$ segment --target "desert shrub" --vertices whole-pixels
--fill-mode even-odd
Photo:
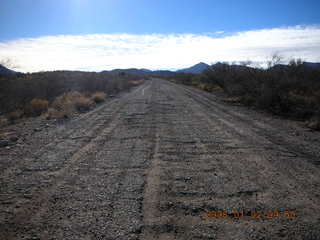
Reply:
[[[192,85],[192,81],[194,76],[196,75],[189,73],[187,73],[179,72],[174,75],[174,80],[180,83],[187,85]]]
[[[82,112],[84,112],[90,110],[90,109],[93,104],[93,102],[88,98],[84,96],[82,96],[80,97],[75,99],[74,105],[77,111]]]
[[[278,89],[275,85],[273,81],[273,80],[270,79],[262,84],[261,83],[260,90],[260,94],[255,97],[255,101],[251,102],[261,108],[270,109],[274,108],[279,102],[279,93]],[[246,94],[249,95],[251,94]]]
[[[47,112],[47,113],[44,114],[43,117],[48,120],[51,119],[59,119],[68,118],[70,116],[70,112],[68,112],[68,111],[64,109],[58,110],[54,108],[49,108]]]
[[[92,98],[95,103],[99,103],[104,102],[106,98],[106,94],[103,92],[97,92],[93,94],[92,97]]]
[[[71,91],[73,92],[68,92],[63,94],[55,99],[52,104],[52,108],[53,107],[58,110],[64,109],[70,107],[71,109],[77,99],[83,96],[82,94],[76,91]]]
[[[82,98],[83,96],[81,93],[74,91],[72,92],[65,93],[58,97],[52,102],[50,112],[50,116],[59,116],[56,118],[64,117],[68,117],[75,113],[76,112],[75,105],[79,98]]]
[[[97,92],[107,92],[111,94],[115,94],[121,90],[128,89],[133,86],[141,83],[141,76],[133,74],[129,74],[121,75],[117,73],[107,72],[97,73],[91,72],[69,71],[55,71],[51,72],[41,72],[29,74],[7,75],[0,75],[0,112],[6,114],[22,108],[27,115],[32,115],[32,108],[29,103],[34,99],[45,99],[50,103],[54,102],[57,98],[65,93],[74,92],[87,92],[91,94]]]
[[[30,102],[31,108],[32,113],[37,116],[42,114],[43,112],[47,111],[49,103],[47,100],[35,98],[36,99],[34,99]]]
[[[268,69],[259,69],[246,66],[232,65],[221,63],[214,64],[202,74],[192,76],[177,74],[171,78],[180,83],[195,86],[203,90],[211,92],[218,86],[231,98],[235,97],[245,104],[267,110],[273,113],[303,120],[306,119],[312,119],[312,127],[317,128],[320,117],[320,69],[308,67],[300,59],[290,61],[289,65],[282,65],[278,62],[280,58],[276,56],[272,60]]]
[[[307,122],[307,126],[312,129],[316,131],[320,131],[320,116],[317,116],[312,118]]]
[[[6,117],[9,122],[9,123],[13,124],[16,120],[20,119],[23,115],[23,111],[21,110],[18,110],[8,113]]]
[[[48,119],[57,118],[68,118],[77,112],[84,112],[90,110],[90,109],[94,104],[94,102],[88,97],[83,94],[76,91],[71,92],[65,93],[58,97],[52,102],[51,106],[48,111],[45,115],[44,117]]]
[[[249,94],[247,94],[239,98],[235,98],[239,100],[234,102],[238,102],[237,103],[241,102],[245,105],[249,106],[253,106],[256,102],[256,98],[253,96]]]
[[[145,80],[132,80],[134,81],[129,81],[129,83],[135,86],[138,85],[142,84],[144,81]]]
[[[3,127],[7,125],[8,123],[8,119],[4,117],[0,116],[0,127]]]
[[[200,84],[194,85],[194,84],[192,85],[196,86],[196,87],[208,92],[212,92],[215,91],[220,90],[220,87],[214,84],[206,83],[202,83]]]

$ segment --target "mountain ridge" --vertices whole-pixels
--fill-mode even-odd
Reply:
[[[0,64],[0,75],[14,75],[19,73],[17,72],[16,72]]]
[[[137,74],[146,75],[152,74],[155,75],[172,75],[176,73],[184,73],[199,74],[203,72],[204,70],[209,68],[211,66],[205,63],[201,62],[199,63],[194,65],[188,68],[180,69],[175,71],[167,70],[154,70],[134,68],[120,69],[115,69],[107,71],[107,70],[100,72],[113,72],[120,73],[120,72]]]
[[[188,68],[185,68],[177,71],[177,72],[188,73],[198,74],[202,73],[202,72],[210,67],[211,66],[203,62],[201,62],[199,63],[194,65]]]

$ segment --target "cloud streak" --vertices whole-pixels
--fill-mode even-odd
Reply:
[[[186,67],[201,61],[211,63],[218,61],[240,61],[251,60],[257,62],[262,62],[269,58],[273,53],[277,52],[287,58],[301,58],[307,61],[320,61],[320,26],[295,26],[292,27],[255,30],[228,34],[221,31],[210,34],[154,34],[142,35],[120,34],[64,35],[22,39],[6,42],[0,42],[0,58],[9,58],[15,61],[21,71],[30,72],[48,70],[78,70],[97,71],[131,67],[157,69],[173,69]]]

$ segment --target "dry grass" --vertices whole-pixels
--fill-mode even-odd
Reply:
[[[106,98],[106,94],[103,92],[97,92],[92,95],[92,99],[95,103],[99,103],[104,102]]]
[[[48,111],[45,115],[45,118],[49,119],[54,118],[58,119],[61,118],[67,118],[76,113],[77,112],[84,112],[90,110],[94,103],[90,100],[90,98],[76,91],[72,91],[74,92],[69,92],[62,95],[56,98],[51,105],[51,106]]]
[[[0,127],[4,127],[4,126],[8,125],[8,119],[5,117],[0,116]]]
[[[8,113],[6,117],[10,124],[12,124],[17,120],[21,118],[22,118],[23,114],[23,111],[21,110],[18,110]]]
[[[72,114],[70,113],[74,112],[74,104],[77,98],[83,97],[82,96],[82,94],[78,92],[74,91],[75,92],[71,92],[65,93],[54,100],[51,106],[52,108],[57,110],[58,111],[65,112],[69,114]]]
[[[31,108],[31,110],[33,114],[34,115],[38,116],[42,114],[42,113],[47,111],[48,109],[49,102],[47,100],[35,98],[36,99],[34,99],[30,102]]]
[[[66,112],[68,111],[62,110],[58,110],[54,108],[49,108],[47,112],[44,115],[43,113],[43,118],[48,120],[51,119],[59,119],[68,118],[71,113]]]
[[[75,99],[74,105],[77,111],[81,112],[85,112],[90,110],[90,109],[93,105],[93,103],[91,99],[87,97],[83,96],[80,97]]]
[[[122,90],[128,89],[135,85],[130,82],[139,83],[139,81],[135,82],[133,81],[141,79],[141,76],[134,74],[124,74],[103,72],[103,73],[72,71],[53,71],[51,72],[42,72],[27,74],[7,75],[9,76],[0,75],[0,112],[7,114],[22,108],[26,115],[33,115],[31,110],[30,103],[34,98],[48,100],[50,104],[58,97],[68,92],[77,91],[90,94],[90,98],[93,93],[100,92],[115,94]]]
[[[239,97],[229,97],[223,100],[223,101],[227,103],[233,104],[237,104],[241,102],[241,98]]]
[[[196,87],[202,90],[209,92],[220,91],[222,90],[221,87],[218,86],[213,84],[203,83],[199,83],[201,84],[195,84]]]
[[[307,122],[307,127],[316,131],[320,131],[320,118],[316,119],[318,118],[314,118]]]
[[[128,82],[133,85],[139,85],[143,83],[145,81],[143,80],[135,80]]]
[[[50,72],[45,72],[11,75],[0,75],[0,113],[5,114],[0,117],[0,126],[5,126],[14,122],[18,119],[22,117],[36,116],[40,115],[46,118],[65,118],[75,113],[89,110],[96,103],[102,102],[106,97],[104,93],[116,94],[122,90],[129,89],[134,86],[143,82],[139,80],[141,76],[134,74],[124,74],[103,72],[103,73],[72,71],[54,71]],[[23,110],[21,115],[20,111],[16,112],[18,109]]]

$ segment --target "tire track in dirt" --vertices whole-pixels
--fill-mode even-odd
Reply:
[[[89,141],[110,121],[111,121],[113,116],[123,107],[123,103],[118,99],[114,99],[106,103],[87,113],[81,115],[75,119],[61,126],[57,127],[52,135],[54,138],[48,143],[40,145],[36,152],[29,152],[22,157],[26,158],[27,157],[37,159],[41,158],[47,155],[47,152],[56,147],[56,145],[68,139],[73,140],[79,139],[82,141],[77,141],[80,143],[79,148],[81,148],[81,144],[85,144]],[[10,173],[10,169],[1,169],[1,176],[8,179],[8,174]],[[147,84],[144,84],[133,91],[131,94],[141,90]],[[111,109],[109,113],[110,107],[110,103],[116,110]],[[125,99],[129,99],[130,95],[128,96],[124,96]],[[31,141],[30,148],[34,147]]]
[[[273,157],[270,160],[275,167],[275,169],[283,169],[282,174],[287,175],[287,179],[294,179],[299,182],[302,188],[301,191],[304,191],[311,186],[310,197],[317,195],[320,196],[320,192],[314,189],[320,189],[320,185],[314,181],[317,177],[319,169],[309,164],[305,164],[305,162],[313,163],[317,166],[318,164],[314,161],[319,161],[319,154],[313,153],[309,153],[308,150],[303,149],[295,144],[293,144],[283,136],[278,137],[273,128],[264,124],[265,128],[258,127],[259,122],[248,119],[244,116],[240,117],[240,113],[230,111],[228,112],[221,106],[214,102],[211,106],[209,101],[202,101],[203,97],[198,95],[199,94],[192,95],[192,91],[187,90],[188,94],[187,95],[192,99],[210,109],[210,111],[207,110],[204,116],[210,121],[209,117],[213,113],[217,116],[219,116],[219,121],[223,123],[226,129],[233,130],[242,137],[243,137],[248,144],[255,147],[258,142],[260,146],[258,152],[266,152]],[[289,167],[290,165],[290,170],[284,167],[284,160]],[[281,159],[283,162],[272,160],[273,159]],[[309,177],[305,179],[305,173],[308,173]],[[301,176],[297,173],[304,172]],[[314,144],[314,148],[320,147]],[[243,129],[247,129],[244,132]]]
[[[154,104],[157,104],[158,90],[158,86],[157,82],[153,81],[153,83],[150,87],[153,94],[151,100],[153,104],[151,107],[151,119],[153,127],[152,138],[152,149],[149,156],[151,160],[151,164],[150,169],[147,174],[145,187],[144,191],[142,212],[143,210],[143,220],[144,226],[141,239],[149,240],[156,239],[156,235],[155,237],[150,230],[153,225],[157,224],[159,216],[159,195],[160,173],[160,160],[158,155],[159,153],[159,122],[162,121],[157,108],[156,110]]]
[[[275,146],[283,147],[287,149],[289,154],[291,153],[295,156],[302,156],[307,158],[313,162],[314,164],[319,165],[320,151],[320,146],[313,145],[311,149],[309,148],[310,142],[302,139],[297,136],[294,138],[288,136],[290,135],[283,135],[279,134],[279,131],[275,131],[275,127],[265,122],[260,121],[256,121],[250,118],[244,114],[240,112],[232,111],[228,110],[216,101],[217,99],[213,96],[209,96],[204,91],[202,94],[196,89],[190,89],[187,87],[178,86],[185,90],[188,96],[192,98],[197,102],[201,103],[205,106],[212,111],[219,111],[218,114],[225,117],[223,119],[228,127],[231,127],[237,131],[237,127],[234,120],[244,122],[252,127],[251,131],[254,131],[255,134],[263,136]],[[237,132],[244,137],[247,134],[244,132]],[[296,143],[296,139],[299,139],[299,143]],[[317,149],[315,150],[315,146]]]
[[[215,108],[208,110],[208,102],[205,104],[195,96],[191,96],[193,91],[187,92],[182,87],[160,81],[159,88],[162,94],[156,101],[159,106],[174,104],[172,108],[163,108],[162,115],[158,122],[162,127],[158,129],[159,143],[157,158],[158,172],[161,181],[156,180],[160,198],[158,203],[153,205],[153,212],[158,214],[153,222],[153,226],[148,226],[148,238],[153,239],[248,239],[249,237],[275,239],[282,235],[287,239],[305,238],[309,236],[316,236],[320,229],[316,228],[319,199],[317,195],[317,187],[319,183],[318,169],[311,165],[307,157],[300,159],[296,156],[281,155],[281,162],[279,156],[287,146],[278,146],[253,130],[254,126],[237,118],[238,125],[227,115]],[[265,210],[285,209],[297,211],[302,218],[292,220],[278,219],[264,221],[250,220],[211,220],[205,221],[199,218],[209,211],[216,210],[226,210],[231,211],[235,209],[242,210],[266,209]],[[299,162],[292,165],[293,158]]]
[[[30,194],[33,199],[28,203],[24,203],[24,207],[20,211],[16,212],[14,218],[8,222],[13,222],[17,225],[23,226],[30,221],[30,216],[34,216],[34,218],[36,214],[41,214],[41,209],[46,207],[45,205],[52,196],[64,183],[64,179],[68,174],[76,165],[80,158],[84,157],[89,158],[90,152],[93,152],[101,146],[101,142],[116,128],[120,118],[121,114],[120,109],[118,113],[114,115],[110,123],[93,139],[79,150],[72,154],[67,163],[63,168],[58,170],[54,172],[55,178],[51,184],[50,188],[43,191],[40,194],[35,192]]]
[[[53,177],[48,188],[40,190],[41,189],[36,189],[28,193],[31,199],[23,200],[23,208],[14,211],[13,218],[7,219],[6,224],[1,224],[2,229],[1,234],[8,239],[15,239],[10,230],[12,227],[17,228],[15,231],[19,232],[17,229],[22,228],[39,220],[39,216],[41,216],[43,212],[47,210],[47,204],[49,200],[65,183],[65,179],[69,177],[70,172],[77,167],[77,165],[81,159],[90,159],[90,155],[94,154],[103,145],[106,140],[118,126],[121,122],[120,120],[124,113],[123,110],[132,98],[132,96],[142,89],[140,87],[123,98],[117,109],[112,112],[109,119],[105,120],[103,118],[105,114],[98,114],[97,117],[93,114],[88,114],[86,118],[81,117],[81,121],[85,121],[89,123],[87,128],[89,133],[85,134],[89,137],[89,142],[80,145],[76,151],[71,154],[71,156],[65,159],[66,163],[63,167],[53,171],[45,170],[41,172],[43,174],[48,173]],[[67,137],[77,132],[77,129],[73,128],[71,129],[74,131],[68,132]],[[99,120],[103,120],[102,124],[93,125]],[[49,153],[55,149],[49,149],[45,150]],[[60,160],[58,155],[55,159],[55,161]],[[95,126],[91,130],[90,126]],[[68,142],[65,147],[68,148]],[[34,216],[33,217],[31,221],[30,216]],[[98,111],[102,111],[101,107]],[[78,122],[79,118],[75,121]],[[7,232],[6,229],[10,229]],[[4,178],[3,174],[1,177]]]

